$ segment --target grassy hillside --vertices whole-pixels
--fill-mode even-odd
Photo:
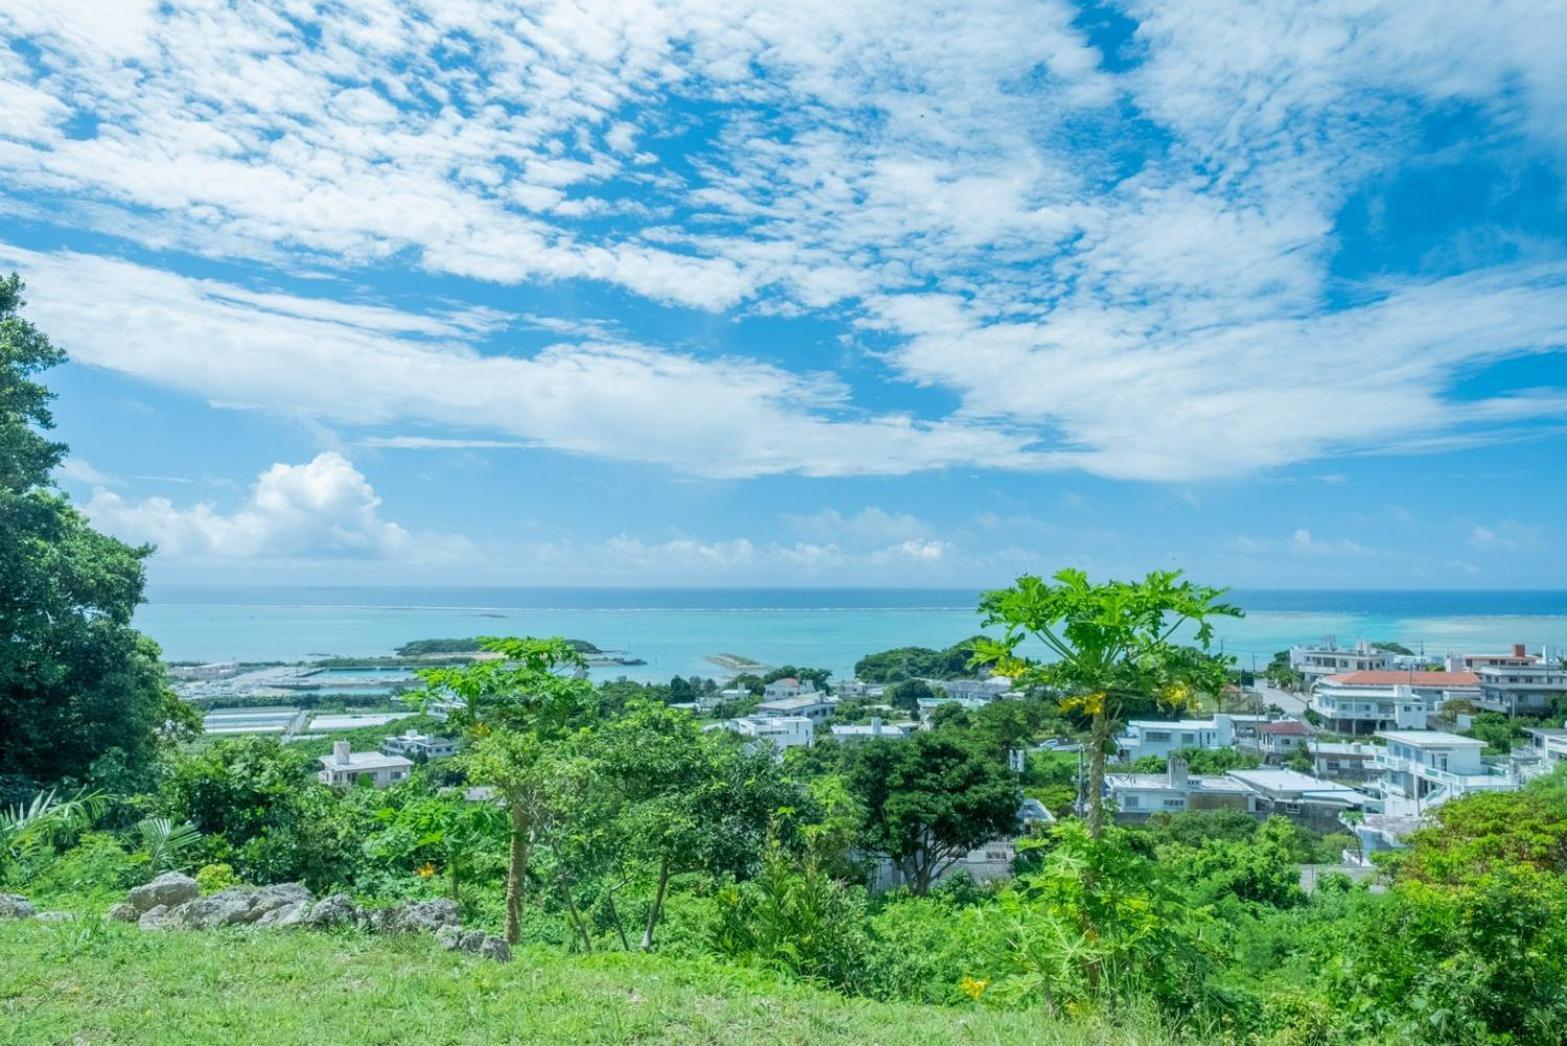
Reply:
[[[575,958],[525,949],[507,966],[441,951],[431,938],[231,931],[148,933],[120,924],[58,924],[0,922],[0,1043],[32,1043],[353,1043],[636,1042],[659,1043],[1156,1043],[1161,1038],[1129,1029],[1099,1030],[1051,1023],[1043,1016],[860,1002],[778,981],[764,974],[622,954]]]

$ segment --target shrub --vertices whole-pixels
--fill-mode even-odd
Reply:
[[[226,863],[215,863],[202,866],[196,874],[195,879],[202,893],[215,893],[234,885],[237,881],[232,866]]]

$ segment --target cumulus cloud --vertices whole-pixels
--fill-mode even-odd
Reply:
[[[164,555],[179,558],[241,559],[307,557],[433,561],[465,557],[471,550],[464,538],[414,534],[380,515],[381,500],[365,477],[345,456],[327,451],[300,465],[275,464],[260,474],[243,505],[229,514],[206,502],[183,508],[160,496],[135,501],[105,489],[96,489],[84,509],[95,524],[126,540],[156,544]]]

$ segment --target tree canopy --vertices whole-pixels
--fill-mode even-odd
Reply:
[[[158,647],[131,627],[132,612],[143,596],[144,561],[152,549],[130,546],[94,530],[53,485],[51,475],[68,448],[45,435],[53,428],[52,393],[33,377],[66,359],[41,330],[21,317],[23,284],[15,274],[0,280],[0,801],[16,800],[50,784],[90,782],[123,792],[144,783],[166,723],[173,720],[192,728],[196,720],[165,686]]]

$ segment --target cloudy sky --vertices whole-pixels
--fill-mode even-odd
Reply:
[[[1031,2],[538,2],[7,0],[0,21],[0,262],[29,283],[30,313],[73,358],[56,373],[61,434],[74,448],[60,482],[103,528],[160,546],[155,580],[560,584],[981,584],[1073,563],[1107,574],[1180,564],[1206,580],[1250,586],[1567,587],[1562,466],[1567,452],[1567,8],[1557,0]]]

